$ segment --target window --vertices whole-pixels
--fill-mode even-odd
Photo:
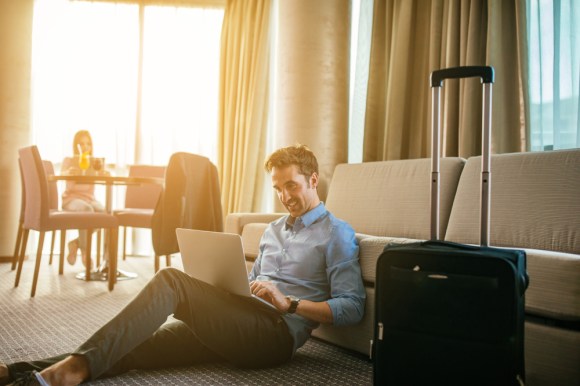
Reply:
[[[58,169],[62,158],[71,155],[74,132],[82,129],[91,131],[95,155],[105,157],[107,164],[114,164],[118,172],[133,163],[166,165],[174,152],[183,151],[204,155],[215,163],[217,159],[217,140],[220,40],[224,9],[162,6],[145,6],[137,4],[92,1],[36,0],[34,5],[32,71],[32,122],[33,142],[38,146],[43,158],[53,161]],[[145,245],[151,245],[136,229],[132,253],[146,251]],[[115,190],[114,202],[122,202],[124,190]],[[104,200],[104,187],[97,187],[96,196]]]
[[[369,71],[372,34],[373,6],[373,0],[354,0],[350,3],[352,8],[351,15],[351,53],[350,57],[351,69],[349,76],[350,81],[349,104],[349,149],[348,162],[353,163],[362,162],[363,158],[364,127],[365,121],[366,105]]]
[[[171,154],[177,151],[185,151],[204,155],[215,161],[217,157],[217,123],[220,39],[223,9],[151,6],[123,3],[52,0],[35,0],[33,29],[33,141],[38,145],[43,157],[57,163],[72,152],[71,146],[74,133],[82,129],[89,130],[93,137],[95,154],[106,158],[107,162],[122,166],[134,163],[166,164]],[[140,58],[140,30],[142,26],[142,62]]]
[[[579,100],[580,84],[580,22],[580,2],[573,0],[529,0],[527,10],[529,47],[530,101],[530,151],[547,150],[580,147],[580,104]]]

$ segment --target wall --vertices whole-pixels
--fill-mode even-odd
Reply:
[[[33,0],[0,0],[0,182],[0,261],[5,261],[10,259],[13,253],[21,202],[20,196],[21,192],[17,150],[30,143],[30,96],[32,33],[32,22]]]
[[[275,96],[276,109],[275,128],[276,133],[275,145],[279,147],[300,143],[308,145],[318,157],[320,174],[319,196],[325,200],[329,183],[336,164],[348,161],[348,110],[350,22],[350,2],[346,0],[299,0],[285,1],[278,1],[278,19],[279,25],[277,55],[277,92]]]

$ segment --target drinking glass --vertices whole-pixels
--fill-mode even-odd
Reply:
[[[85,152],[84,152],[79,155],[79,167],[81,170],[83,175],[85,174],[87,169],[90,167],[90,163],[89,154]]]
[[[104,158],[102,157],[93,157],[92,160],[92,167],[97,175],[101,174],[101,170],[103,169],[104,165]]]

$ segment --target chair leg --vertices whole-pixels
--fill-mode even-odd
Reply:
[[[167,267],[171,267],[171,255],[166,255],[166,265]]]
[[[32,287],[31,292],[31,297],[35,296],[36,289],[40,266],[42,255],[42,250],[45,234],[46,233],[41,231],[40,233],[39,231],[39,237],[37,253],[34,272]]]
[[[91,259],[92,239],[92,229],[88,229],[87,232],[88,235],[86,243],[86,247],[85,254],[86,252],[85,271],[85,280],[90,282],[92,263]]]
[[[64,268],[64,260],[65,252],[66,236],[66,232],[63,228],[60,232],[60,243],[59,264],[59,274],[63,276]]]
[[[125,226],[123,226],[123,260],[126,260],[126,247],[127,231],[127,227]]]
[[[99,267],[100,265],[101,256],[102,248],[101,250],[102,242],[102,229],[99,229],[97,232],[97,249],[96,262],[96,266]]]
[[[108,250],[108,285],[109,291],[112,291],[117,280],[117,273],[118,251],[118,227],[109,229],[108,234],[109,247]]]
[[[159,271],[160,267],[160,255],[155,255],[154,268],[155,273],[157,273]]]
[[[23,233],[21,243],[17,269],[14,287],[18,287],[22,269],[25,255],[29,231],[28,229],[23,229]]]
[[[52,265],[53,259],[53,253],[55,242],[55,241],[57,230],[53,230],[52,233],[51,242],[49,260],[49,265]]]
[[[12,260],[12,263],[11,270],[13,270],[16,268],[19,257],[19,254],[22,241],[23,231],[23,224],[20,220],[18,228],[16,243]]]

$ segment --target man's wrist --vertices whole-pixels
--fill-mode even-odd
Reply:
[[[290,300],[289,301],[289,306],[286,312],[289,314],[291,314],[295,313],[299,304],[301,299],[298,298],[292,295],[286,296],[286,299]]]

